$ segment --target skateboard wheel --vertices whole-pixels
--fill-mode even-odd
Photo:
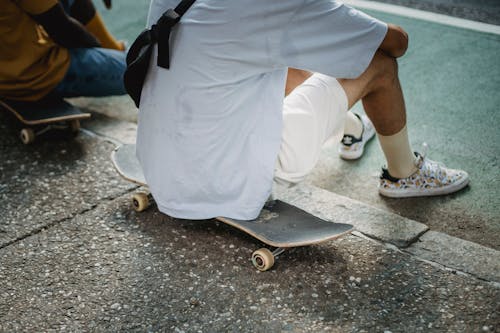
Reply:
[[[79,120],[72,120],[69,124],[70,131],[73,133],[75,133],[79,132],[80,128],[80,124]]]
[[[25,144],[29,144],[34,142],[35,138],[35,134],[33,130],[34,129],[28,128],[23,128],[20,133],[20,137],[21,141]]]
[[[136,212],[141,212],[145,210],[149,207],[150,203],[148,195],[145,193],[141,192],[133,195],[132,199],[134,208]]]
[[[252,254],[252,262],[255,267],[259,270],[262,271],[266,271],[270,269],[274,264],[274,256],[271,251],[266,248],[262,248],[257,250]]]

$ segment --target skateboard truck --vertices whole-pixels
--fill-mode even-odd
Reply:
[[[37,136],[41,135],[47,132],[55,129],[58,130],[64,130],[69,129],[71,133],[75,135],[79,132],[80,128],[80,124],[79,120],[73,120],[68,122],[68,124],[60,124],[56,123],[52,124],[49,124],[38,130],[33,127],[26,127],[21,130],[19,135],[22,143],[26,144],[30,144],[34,142]]]

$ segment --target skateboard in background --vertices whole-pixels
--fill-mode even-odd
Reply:
[[[63,130],[68,131],[74,135],[78,134],[80,127],[80,120],[90,118],[91,113],[84,113],[79,109],[62,99],[47,98],[36,102],[14,101],[4,99],[0,99],[0,109],[11,113],[21,123],[22,127],[20,134],[21,141],[25,144],[29,144],[34,142],[37,136],[52,130]]]

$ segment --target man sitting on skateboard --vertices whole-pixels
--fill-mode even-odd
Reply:
[[[169,70],[156,66],[156,51],[142,91],[139,116],[137,151],[147,182],[161,211],[173,217],[199,219],[221,216],[248,220],[256,217],[271,192],[273,181],[284,184],[298,183],[312,170],[318,160],[322,146],[329,139],[342,139],[347,111],[360,99],[373,124],[387,161],[387,168],[382,169],[379,186],[380,194],[392,197],[426,196],[452,193],[465,187],[469,180],[467,172],[447,168],[412,150],[408,139],[404,98],[398,78],[397,58],[405,54],[408,43],[407,33],[398,26],[384,23],[365,14],[335,1],[293,0],[282,1],[254,0],[225,1],[197,0],[174,29]],[[286,76],[288,67],[304,69],[316,73],[300,84],[283,100]],[[178,0],[161,1],[152,0],[148,24],[154,23],[168,8],[176,7]],[[352,134],[345,144],[369,139],[360,134]]]
[[[50,94],[66,97],[85,96],[100,96],[125,94],[122,77],[125,69],[125,59],[124,44],[116,41],[107,30],[90,0],[0,0],[0,44],[2,48],[0,55],[0,97],[12,100],[37,101]]]

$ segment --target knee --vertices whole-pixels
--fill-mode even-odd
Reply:
[[[377,51],[374,57],[373,63],[374,63],[376,70],[376,74],[374,77],[374,84],[377,86],[385,86],[394,84],[398,79],[398,64],[396,58],[389,56],[381,51]]]

